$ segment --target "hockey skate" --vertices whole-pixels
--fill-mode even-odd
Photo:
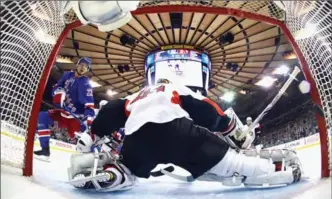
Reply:
[[[50,162],[50,151],[49,147],[42,147],[42,149],[37,151],[34,151],[34,158],[42,161],[49,162]]]

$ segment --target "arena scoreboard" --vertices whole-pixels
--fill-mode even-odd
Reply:
[[[159,78],[165,78],[169,80],[175,84],[180,83],[185,85],[195,90],[203,91],[203,92],[208,90],[211,70],[211,64],[210,57],[204,52],[193,49],[183,48],[171,49],[167,48],[162,48],[158,51],[153,52],[147,55],[145,61],[145,72],[147,80],[149,85],[154,85]]]

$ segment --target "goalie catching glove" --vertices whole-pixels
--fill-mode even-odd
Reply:
[[[65,107],[64,106],[64,102],[66,97],[66,93],[64,89],[60,87],[56,89],[53,92],[53,103],[56,107],[61,108]]]
[[[239,149],[248,149],[253,141],[252,138],[249,133],[244,136],[242,136],[246,133],[237,125],[235,115],[230,115],[232,116],[222,117],[218,117],[216,124],[214,128],[215,129],[222,129],[221,131],[215,132],[216,135],[221,138],[228,142],[228,143],[232,148]],[[229,121],[227,127],[222,126],[220,127],[219,128],[220,124],[224,124],[226,122],[221,122],[222,119],[225,120],[225,118],[230,120]]]

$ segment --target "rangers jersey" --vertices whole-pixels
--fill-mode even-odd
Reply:
[[[75,77],[75,71],[71,71],[69,72],[65,72],[61,78],[53,88],[53,92],[60,88],[64,89],[66,94],[64,105],[67,109],[80,118],[90,119],[95,116],[94,109],[94,104],[93,91],[91,86],[89,82],[89,78],[86,76]],[[67,118],[73,118],[69,113],[64,111],[61,115]]]

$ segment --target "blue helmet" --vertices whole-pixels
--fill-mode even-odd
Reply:
[[[83,57],[79,59],[77,63],[77,65],[82,63],[86,63],[88,66],[88,70],[90,71],[91,70],[91,66],[92,62],[90,58],[88,57]]]

